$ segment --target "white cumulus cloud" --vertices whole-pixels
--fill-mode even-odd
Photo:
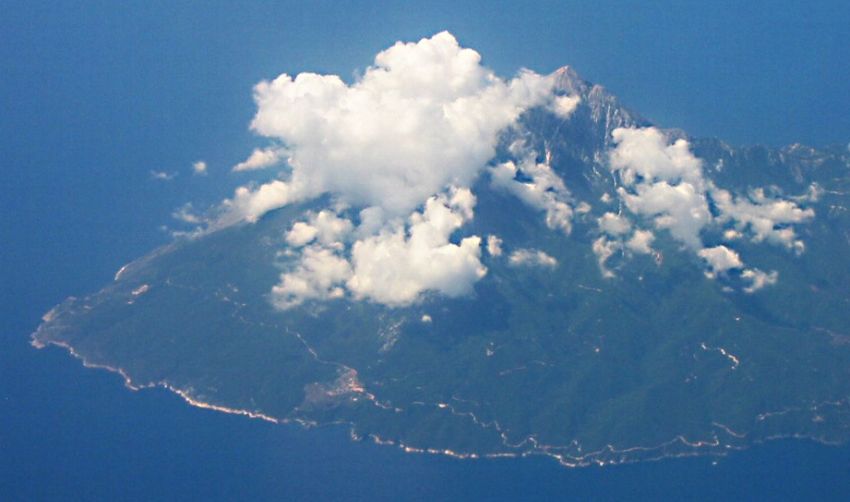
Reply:
[[[254,86],[257,111],[250,128],[277,146],[255,150],[232,170],[247,171],[284,164],[276,169],[277,178],[264,184],[239,187],[223,204],[218,227],[243,221],[255,222],[270,210],[327,194],[347,216],[343,218],[337,209],[308,213],[285,234],[294,266],[283,274],[273,293],[277,305],[285,309],[304,300],[348,296],[393,306],[414,303],[429,291],[451,296],[467,295],[487,270],[480,262],[481,238],[475,235],[453,240],[453,234],[473,218],[474,194],[468,189],[494,156],[500,135],[529,108],[539,106],[566,119],[579,103],[579,98],[554,94],[554,76],[542,76],[524,69],[511,79],[502,79],[482,65],[479,53],[459,45],[453,34],[443,32],[414,43],[398,43],[377,54],[372,65],[350,83],[337,76],[303,73],[293,76],[284,74]],[[528,203],[546,212],[547,225],[569,232],[572,213],[562,181],[544,164],[531,163],[522,167],[535,183],[523,189],[513,189]],[[493,239],[488,248],[495,255],[501,251]]]
[[[573,209],[569,202],[570,195],[563,181],[550,167],[550,157],[547,153],[545,162],[539,163],[535,161],[533,154],[527,154],[519,164],[509,161],[498,165],[490,169],[491,181],[492,186],[506,191],[516,196],[530,207],[545,212],[546,225],[552,229],[559,229],[568,235],[572,228]],[[518,179],[519,174],[529,179],[528,181]]]
[[[275,165],[282,159],[285,153],[284,150],[277,148],[268,148],[264,149],[254,149],[247,159],[235,165],[232,170],[236,172],[261,169]]]
[[[352,272],[348,261],[337,255],[331,250],[316,246],[311,246],[304,249],[297,266],[294,270],[281,275],[280,283],[272,288],[273,304],[280,308],[285,309],[298,305],[309,299],[320,299],[339,298],[344,296],[344,289],[338,285],[348,279]]]
[[[487,235],[486,246],[489,255],[496,257],[501,256],[502,252],[503,252],[502,247],[503,242],[501,238],[495,235]]]
[[[626,242],[626,247],[633,252],[641,254],[650,254],[653,252],[651,245],[654,240],[654,234],[648,230],[637,229],[633,234],[631,238]]]
[[[785,246],[800,253],[806,249],[803,241],[797,238],[795,230],[789,225],[801,223],[811,220],[814,216],[814,212],[811,208],[805,209],[801,208],[796,202],[789,200],[767,197],[762,189],[756,189],[751,192],[748,197],[735,197],[726,190],[716,189],[711,193],[720,212],[719,221],[724,222],[731,222],[735,228],[729,231],[728,236],[739,235],[744,231],[748,231],[751,235],[754,242],[764,241]]]
[[[313,241],[318,233],[318,229],[306,222],[299,221],[293,224],[291,230],[286,234],[286,242],[295,247],[301,247]]]
[[[559,117],[565,119],[570,117],[580,103],[581,101],[580,96],[558,96],[551,102],[550,109]]]
[[[335,247],[339,248],[343,245],[342,240],[352,232],[353,226],[350,220],[339,217],[335,212],[328,210],[322,210],[315,214],[311,214],[309,223],[301,221],[296,222],[286,236],[286,240],[291,246],[299,247],[309,243],[315,239],[324,246]]]
[[[681,138],[670,144],[665,136],[659,129],[652,127],[644,128],[617,128],[611,134],[617,146],[610,154],[610,165],[612,170],[621,172],[624,183],[628,185],[639,183],[641,178],[645,183],[660,180],[671,182],[685,181],[701,189],[702,181],[702,162],[690,152],[688,141]]]
[[[785,198],[767,195],[763,188],[752,189],[747,196],[738,196],[718,187],[704,175],[701,160],[693,156],[688,142],[682,138],[669,143],[664,133],[653,127],[643,128],[620,128],[613,131],[612,136],[616,145],[609,153],[609,166],[623,184],[616,191],[631,213],[651,219],[656,228],[669,230],[671,235],[701,257],[709,267],[708,277],[733,269],[742,269],[741,277],[751,283],[744,291],[753,292],[776,282],[778,274],[746,267],[737,252],[724,245],[706,246],[701,233],[707,228],[718,228],[727,244],[748,234],[753,242],[766,242],[781,245],[800,253],[806,249],[792,225],[808,222],[814,217],[814,211],[798,205],[817,198],[817,189],[811,186],[806,196]],[[619,243],[602,236],[593,246],[605,275],[611,274],[604,267],[604,262],[619,248]],[[635,233],[626,246],[635,251],[649,252],[650,235]],[[599,220],[599,229],[611,236],[617,236],[618,222],[608,213]],[[713,202],[715,209],[713,214],[708,202]]]
[[[652,217],[657,228],[668,229],[674,237],[693,249],[698,249],[702,246],[701,231],[712,219],[708,204],[704,193],[698,190],[693,184],[686,182],[670,185],[666,180],[653,183],[640,183],[634,187],[634,192],[630,192],[621,187],[617,190],[629,210],[637,214]]]
[[[409,219],[409,226],[400,225],[382,231],[377,235],[355,242],[352,247],[351,256],[354,272],[347,285],[356,298],[364,298],[388,305],[405,305],[417,301],[423,292],[430,290],[452,297],[462,296],[470,293],[474,284],[486,274],[486,268],[480,263],[481,239],[475,236],[465,238],[456,244],[450,241],[450,236],[471,216],[470,191],[460,189],[449,201],[444,195],[428,198],[423,212],[414,212]]]
[[[664,134],[656,128],[617,128],[612,134],[616,147],[610,152],[610,169],[619,174],[623,185],[618,188],[618,194],[631,212],[653,218],[655,226],[669,230],[673,236],[696,251],[702,247],[700,232],[711,221],[712,217],[706,196],[701,161],[691,153],[687,141],[680,139],[669,145]]]
[[[254,91],[258,111],[252,123],[253,131],[285,144],[292,173],[289,181],[302,198],[329,192],[336,194],[347,203],[362,207],[379,206],[391,216],[403,216],[449,185],[469,186],[479,172],[494,155],[499,133],[514,122],[526,108],[552,103],[554,78],[524,70],[511,80],[502,80],[481,64],[479,53],[461,46],[449,32],[443,32],[415,43],[398,43],[377,55],[373,64],[353,84],[346,84],[339,76],[302,73],[294,77],[284,74],[272,80],[258,83]],[[277,206],[288,203],[290,196],[277,199]],[[265,154],[258,153],[247,160],[265,158]]]
[[[722,245],[701,249],[697,254],[707,262],[711,269],[711,273],[715,274],[724,272],[731,269],[739,269],[743,267],[743,263],[739,257],[738,253]]]
[[[778,279],[778,271],[765,272],[758,269],[747,269],[742,272],[742,278],[750,281],[751,285],[743,289],[747,293],[753,293],[761,289],[766,286],[775,284]]]
[[[555,258],[541,250],[531,249],[520,249],[513,252],[509,257],[509,264],[513,266],[529,266],[552,267],[557,266],[557,261]]]
[[[600,230],[611,235],[616,236],[628,233],[631,229],[631,224],[627,218],[621,215],[610,212],[606,212],[602,217],[598,218],[597,222]]]
[[[269,211],[304,199],[305,194],[299,185],[278,180],[274,180],[255,188],[241,187],[236,189],[233,198],[225,200],[223,204],[224,213],[219,224],[225,226],[243,220],[254,222]]]
[[[305,246],[292,271],[282,274],[280,283],[273,290],[274,303],[281,308],[289,308],[306,300],[343,297],[347,293],[357,299],[364,299],[391,306],[403,306],[417,302],[425,292],[432,291],[452,297],[470,294],[474,284],[486,274],[486,269],[481,263],[481,239],[476,236],[466,237],[456,243],[451,241],[452,234],[473,217],[475,198],[468,189],[452,189],[450,193],[429,197],[422,211],[414,211],[406,221],[397,219],[386,223],[378,232],[361,234],[350,221],[326,210],[310,215],[309,222],[297,221],[285,237],[291,246]],[[361,211],[361,226],[371,224]],[[355,240],[348,247],[347,240]]]

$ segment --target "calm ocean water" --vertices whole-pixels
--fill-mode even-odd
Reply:
[[[20,337],[6,339],[0,361],[0,500],[121,499],[125,500],[248,499],[405,499],[436,500],[463,499],[504,500],[567,499],[588,500],[687,499],[693,500],[740,499],[850,500],[850,448],[829,447],[801,441],[781,441],[721,458],[679,459],[603,468],[564,469],[546,458],[464,461],[424,455],[406,454],[392,448],[350,441],[345,430],[338,428],[303,430],[190,407],[165,390],[127,391],[118,377],[103,371],[86,369],[58,348],[37,351],[27,346],[24,332]]]

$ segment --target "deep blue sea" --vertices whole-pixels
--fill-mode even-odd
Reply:
[[[401,2],[236,2],[3,2],[0,12],[0,176],[0,501],[65,500],[298,500],[329,499],[524,500],[755,499],[850,500],[850,447],[834,448],[801,441],[781,441],[723,458],[680,459],[605,468],[564,469],[547,458],[466,461],[403,453],[394,448],[351,442],[345,429],[331,428],[307,431],[194,408],[163,389],[129,392],[117,375],[86,369],[60,349],[35,350],[27,343],[42,314],[66,296],[91,293],[107,283],[120,266],[168,240],[158,226],[172,223],[169,213],[189,200],[201,208],[221,200],[246,179],[228,171],[259,144],[246,128],[254,112],[250,86],[281,72],[318,71],[346,76],[370,63],[373,53],[400,38],[413,39],[448,28],[505,76],[524,65],[545,72],[567,63],[624,97],[625,102],[666,126],[682,126],[697,135],[719,135],[735,143],[807,141],[816,143],[847,142],[847,3],[763,2],[652,2],[624,9],[621,2],[501,2],[435,2],[413,9]],[[202,158],[210,164],[209,177],[192,176],[191,163]],[[151,170],[177,173],[171,183],[151,179]]]

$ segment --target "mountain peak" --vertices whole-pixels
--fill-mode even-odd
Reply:
[[[563,66],[554,72],[556,93],[579,97],[581,101],[569,124],[562,126],[575,129],[577,133],[583,136],[590,134],[595,138],[586,145],[592,147],[583,153],[582,157],[592,157],[598,152],[604,150],[610,146],[612,141],[611,134],[616,128],[625,127],[648,126],[650,122],[623,105],[617,97],[609,92],[605,87],[588,81],[581,77],[577,71],[571,66]]]
[[[590,87],[590,84],[581,77],[572,67],[567,65],[562,67],[555,71],[556,81],[556,88],[572,94],[581,95],[583,96],[587,94]]]

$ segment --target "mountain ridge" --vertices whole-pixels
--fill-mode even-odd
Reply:
[[[535,207],[494,186],[492,171],[484,170],[471,188],[476,197],[475,216],[451,235],[452,243],[469,236],[500,236],[504,253],[481,254],[486,271],[470,295],[451,299],[429,291],[409,305],[394,307],[347,296],[316,300],[282,311],[273,308],[269,296],[281,273],[298,265],[285,237],[295,223],[322,206],[312,201],[291,204],[267,213],[253,223],[241,223],[167,245],[118,272],[115,282],[96,294],[67,301],[49,313],[33,336],[33,345],[63,345],[88,363],[119,370],[137,386],[164,385],[194,404],[306,424],[345,423],[355,436],[416,451],[463,457],[549,455],[566,466],[627,462],[668,456],[720,454],[777,437],[807,437],[826,442],[846,442],[850,413],[850,348],[847,344],[850,238],[848,154],[802,147],[737,149],[717,140],[692,140],[676,130],[665,131],[670,144],[686,139],[710,179],[753,203],[774,193],[797,200],[816,215],[811,223],[796,226],[807,246],[801,254],[752,239],[736,239],[734,247],[749,264],[781,272],[775,282],[752,294],[743,290],[744,273],[733,269],[710,278],[703,259],[668,230],[653,227],[654,215],[632,215],[632,226],[655,231],[652,253],[630,252],[624,242],[603,261],[594,244],[607,235],[600,222],[607,214],[627,214],[628,200],[617,193],[635,194],[610,167],[616,129],[646,130],[654,125],[622,106],[617,98],[565,67],[556,72],[556,93],[582,99],[567,119],[539,106],[526,112],[503,136],[489,170],[511,161],[532,174],[523,183],[537,183],[543,164],[562,179],[566,192],[550,187],[551,203],[571,203],[571,227],[552,227],[544,206]],[[699,235],[708,246],[723,243],[722,229],[705,228]],[[520,139],[533,161],[526,168],[510,148]]]

